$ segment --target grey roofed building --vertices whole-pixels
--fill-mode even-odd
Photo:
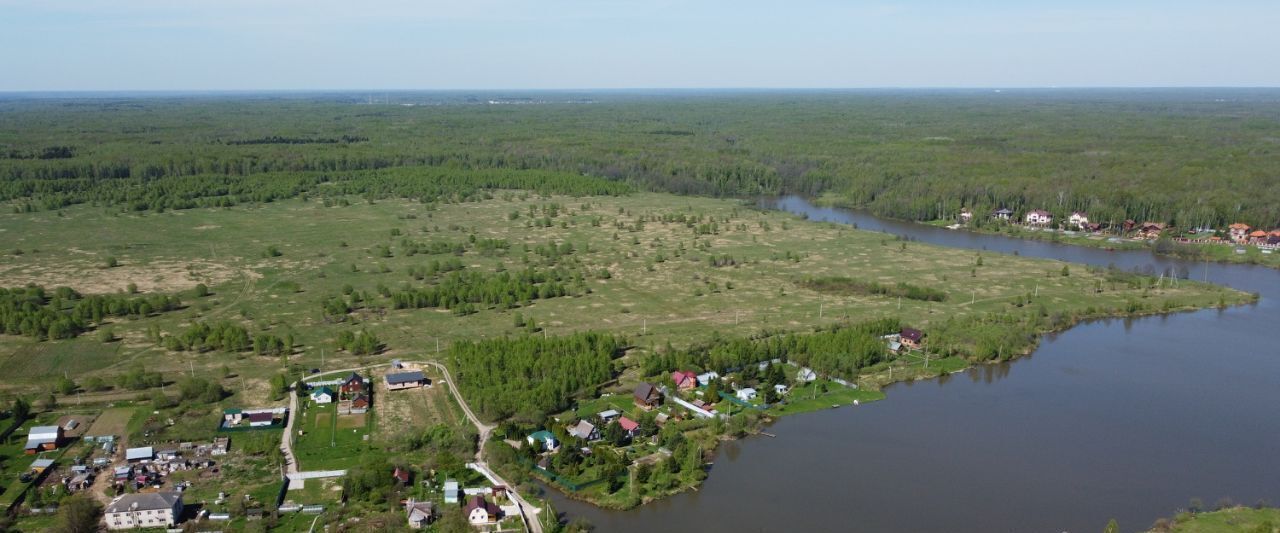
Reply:
[[[595,426],[585,420],[581,420],[578,424],[569,429],[570,434],[575,437],[586,440],[593,440],[599,437]]]
[[[126,461],[147,460],[153,459],[154,456],[153,447],[140,447],[138,448],[130,448],[126,450]]]
[[[172,509],[181,499],[181,494],[176,492],[153,492],[151,493],[134,493],[126,494],[117,499],[107,506],[106,513],[121,513],[133,511],[166,510]]]
[[[412,371],[385,375],[385,379],[387,383],[393,385],[425,381],[425,375],[420,371]]]
[[[52,459],[37,459],[32,463],[31,467],[34,469],[43,469],[48,468],[52,466],[54,462]]]

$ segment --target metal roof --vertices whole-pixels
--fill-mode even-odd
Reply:
[[[406,372],[385,375],[386,382],[393,385],[426,380],[422,371],[412,371],[410,372]]]
[[[140,447],[138,448],[130,448],[126,450],[126,460],[144,459],[151,459],[154,455],[153,447]]]

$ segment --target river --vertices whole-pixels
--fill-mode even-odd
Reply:
[[[847,223],[935,244],[1122,268],[1185,269],[1194,277],[1262,294],[1256,305],[1155,317],[1096,321],[1047,337],[1032,355],[1007,364],[985,366],[935,380],[891,385],[885,401],[782,418],[770,427],[777,438],[752,437],[720,446],[709,477],[700,489],[624,512],[602,510],[549,491],[559,511],[589,519],[600,531],[650,533],[655,531],[1098,532],[1114,517],[1125,531],[1142,530],[1198,497],[1208,507],[1225,497],[1247,505],[1263,499],[1280,505],[1280,304],[1280,271],[1255,266],[1191,263],[1138,251],[1117,252],[951,230],[878,218],[859,211],[814,206],[800,196],[763,200],[761,205],[807,215],[811,220]]]

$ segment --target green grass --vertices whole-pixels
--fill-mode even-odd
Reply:
[[[1244,532],[1271,533],[1280,530],[1280,508],[1261,508],[1236,507],[1217,511],[1191,514],[1187,513],[1181,514],[1175,519],[1171,530],[1180,533],[1215,533]]]
[[[877,390],[865,390],[846,387],[839,384],[823,380],[819,380],[794,387],[787,395],[785,404],[769,408],[768,413],[776,415],[789,415],[831,408],[837,406],[841,407],[850,406],[856,399],[859,403],[863,403],[885,399],[885,394]]]
[[[295,425],[295,429],[305,431],[304,435],[294,437],[294,451],[303,470],[347,469],[357,465],[370,453],[377,453],[371,439],[367,442],[363,436],[373,434],[374,418],[372,409],[363,415],[338,415],[336,402],[332,404],[309,405]],[[365,425],[354,428],[346,427],[345,419],[364,416]]]

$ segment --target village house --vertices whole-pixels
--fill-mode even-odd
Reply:
[[[24,450],[26,454],[35,454],[42,451],[47,451],[56,450],[63,437],[63,429],[57,426],[34,426],[28,431],[28,436]]]
[[[229,437],[219,437],[214,439],[214,441],[210,451],[210,455],[219,456],[226,455],[229,449]]]
[[[959,219],[962,223],[966,223],[971,222],[973,214],[971,210],[967,207],[961,209],[959,213]]]
[[[241,409],[235,408],[228,408],[223,410],[225,425],[232,426],[240,424],[243,418],[243,413]]]
[[[393,478],[397,481],[402,484],[408,484],[411,478],[411,474],[409,470],[398,467],[395,467],[393,471]]]
[[[900,333],[900,338],[903,345],[911,349],[919,349],[925,334],[921,331],[913,328],[903,327]]]
[[[720,375],[714,371],[710,371],[705,373],[697,375],[696,379],[699,386],[707,386],[711,381],[715,380],[720,379]]]
[[[618,423],[629,438],[634,437],[639,428],[639,424],[636,422],[624,416],[618,419]]]
[[[671,375],[677,389],[678,390],[691,390],[697,387],[698,385],[697,375],[690,371],[675,371]]]
[[[635,404],[643,409],[648,410],[652,409],[661,404],[662,396],[655,386],[647,382],[643,382],[638,385],[633,394],[633,400]]]
[[[313,402],[317,404],[328,404],[333,402],[335,395],[332,389],[326,386],[322,386],[312,391],[310,397]]]
[[[363,377],[358,374],[353,372],[339,383],[339,390],[342,395],[351,395],[360,393],[365,390],[366,383]]]
[[[782,396],[786,394],[789,390],[787,386],[779,383],[774,385],[774,391],[778,396]]]
[[[1084,230],[1088,229],[1089,219],[1085,213],[1076,211],[1072,213],[1068,219],[1068,223],[1069,227],[1076,228],[1080,230]]]
[[[1025,219],[1026,225],[1037,226],[1046,226],[1052,223],[1052,215],[1046,211],[1040,210],[1032,210],[1026,215]]]
[[[1013,211],[1009,209],[1005,208],[1000,208],[992,213],[992,218],[999,220],[1005,221],[1009,221],[1013,215]]]
[[[427,381],[422,371],[411,371],[391,374],[387,374],[384,378],[388,390],[396,390],[421,387],[425,385]]]
[[[152,492],[142,493],[126,494],[114,500],[105,508],[105,521],[108,529],[116,530],[121,529],[173,527],[177,524],[183,509],[182,495],[178,492]]]
[[[621,414],[620,412],[614,409],[610,409],[601,412],[597,415],[604,424],[607,424],[612,421],[618,418]]]
[[[529,435],[526,440],[530,446],[534,446],[536,451],[544,451],[555,452],[559,447],[559,443],[551,432],[546,430],[539,430]]]
[[[747,387],[749,388],[738,389],[735,394],[738,399],[744,401],[751,401],[755,399],[757,395],[756,389]]]
[[[1166,223],[1149,222],[1145,222],[1138,226],[1137,230],[1136,238],[1146,240],[1157,240],[1167,227]]]
[[[481,495],[474,495],[469,499],[464,511],[470,523],[474,526],[480,526],[493,524],[497,522],[501,516],[501,512],[498,506],[488,501]]]
[[[1241,223],[1234,223],[1229,226],[1229,235],[1231,240],[1238,243],[1246,242],[1251,228],[1249,225]]]
[[[806,367],[807,368],[801,368],[797,373],[795,381],[801,383],[806,383],[814,381],[817,379],[817,375],[813,370]]]
[[[462,491],[457,480],[447,478],[443,486],[443,495],[445,503],[450,503],[455,504],[460,502],[461,500]]]
[[[581,420],[576,424],[568,429],[568,433],[573,437],[588,441],[596,440],[600,438],[599,430],[592,424],[585,420]]]
[[[371,404],[369,396],[363,393],[358,393],[348,400],[340,401],[337,410],[340,415],[362,414],[367,412]]]
[[[434,522],[437,516],[435,506],[432,502],[418,502],[411,498],[406,503],[405,507],[407,515],[408,526],[413,529],[420,529]]]
[[[1253,244],[1265,244],[1268,234],[1266,231],[1260,230],[1255,230],[1249,234],[1249,242]]]
[[[247,415],[250,427],[263,427],[272,425],[274,421],[274,415],[270,412],[255,412]]]

